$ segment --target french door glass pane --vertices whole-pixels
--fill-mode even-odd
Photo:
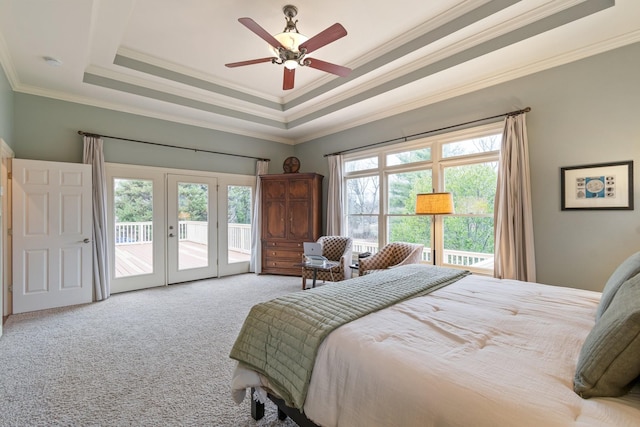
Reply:
[[[208,267],[208,220],[209,188],[208,184],[179,182],[178,185],[178,229],[179,244],[178,253],[178,269],[182,270],[194,268]]]
[[[227,218],[228,224],[228,262],[231,263],[249,261],[251,253],[251,186],[242,186],[228,185],[228,214]]]
[[[153,231],[152,227],[153,209],[153,184],[152,180],[132,179],[114,179],[115,256],[115,277],[118,278],[153,273]]]

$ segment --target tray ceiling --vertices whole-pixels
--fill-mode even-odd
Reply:
[[[283,3],[242,0],[102,0],[5,0],[0,3],[0,60],[12,87],[16,91],[107,108],[291,144],[312,139],[639,41],[640,37],[640,3],[636,0],[462,0],[373,2],[326,0],[322,2],[306,0],[291,1],[298,9],[298,30],[311,37],[338,21],[347,29],[348,35],[312,53],[313,57],[354,69],[346,79],[306,67],[297,69],[295,89],[282,91],[282,65],[267,63],[228,69],[226,63],[270,56],[266,43],[236,20],[248,16],[273,35],[284,30]],[[55,58],[61,63],[52,65],[43,58]]]

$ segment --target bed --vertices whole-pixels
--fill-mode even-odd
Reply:
[[[269,398],[278,404],[280,416],[289,415],[300,425],[335,426],[614,426],[640,426],[640,385],[636,385],[640,367],[640,252],[622,263],[607,282],[603,293],[511,280],[502,280],[426,265],[405,266],[290,295],[259,306],[275,317],[286,311],[283,319],[262,318],[259,329],[268,336],[257,339],[248,317],[230,356],[239,361],[232,382],[232,394],[237,403],[243,400],[247,389],[255,390],[253,406],[254,418],[259,418],[261,405]],[[275,353],[292,353],[276,370],[296,365],[291,371],[302,372],[296,361],[313,355],[302,377],[304,391],[301,397],[287,389],[283,379],[237,349],[245,336],[244,342],[259,352],[270,346]],[[284,336],[305,322],[310,313],[295,311],[308,300],[323,325],[332,322],[351,304],[366,306],[365,313],[324,330],[322,325],[306,332],[301,344],[290,344]],[[398,294],[378,308],[367,299],[367,295],[384,286]],[[339,305],[328,312],[317,300],[329,294],[329,305]],[[415,288],[415,282],[437,283],[420,290]],[[395,291],[403,281],[409,283],[409,291]],[[296,345],[302,346],[298,355]]]

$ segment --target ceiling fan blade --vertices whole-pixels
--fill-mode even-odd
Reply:
[[[283,90],[289,90],[294,88],[295,70],[296,69],[289,69],[285,67],[284,67],[283,88]]]
[[[318,34],[312,37],[308,40],[300,45],[299,48],[305,48],[308,53],[312,52],[334,41],[347,35],[347,32],[344,27],[340,24],[336,23]]]
[[[264,40],[270,45],[275,48],[282,47],[280,48],[286,49],[278,40],[269,33],[253,20],[247,17],[243,17],[238,19],[239,22],[244,25],[250,30]]]
[[[236,67],[250,65],[267,62],[271,62],[275,58],[271,57],[265,57],[267,58],[262,58],[244,61],[226,64],[224,65],[231,68]]]
[[[316,69],[337,75],[343,77],[347,77],[352,70],[349,68],[342,66],[323,61],[315,58],[305,58],[305,65]]]

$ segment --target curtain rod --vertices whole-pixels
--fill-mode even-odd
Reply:
[[[246,158],[264,161],[270,161],[270,159],[238,154],[227,153],[195,148],[184,147],[166,144],[157,143],[139,140],[125,138],[113,136],[90,133],[78,130],[80,131],[76,132],[80,135],[85,136],[100,138],[105,138],[114,139],[133,142],[152,145],[170,148],[182,149],[196,152],[203,152],[207,153]]]
[[[376,146],[400,141],[405,142],[412,138],[423,136],[429,134],[463,126],[497,118],[517,115],[531,111],[531,107],[526,107],[526,108],[485,118],[474,120],[458,124],[431,130],[410,135],[391,139],[345,150],[323,155],[325,157],[347,153],[357,151]]]

